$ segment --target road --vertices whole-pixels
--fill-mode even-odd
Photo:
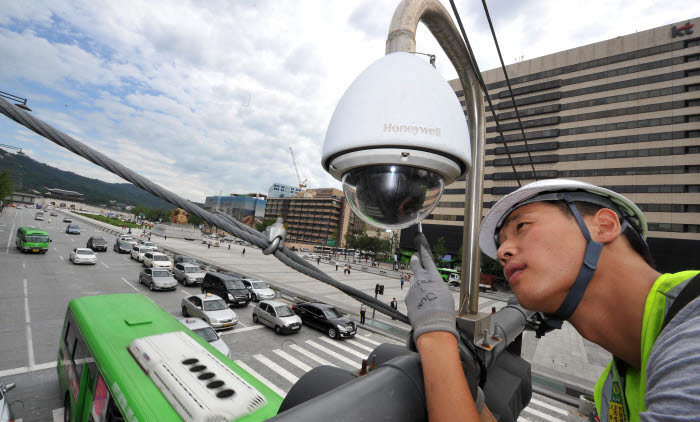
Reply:
[[[68,302],[73,298],[90,295],[138,292],[145,295],[176,317],[181,317],[181,300],[188,295],[200,293],[198,288],[178,286],[175,291],[153,292],[137,281],[142,266],[125,254],[113,253],[114,236],[82,224],[80,235],[68,235],[61,217],[52,217],[51,222],[33,220],[36,210],[7,208],[0,217],[0,383],[16,382],[17,386],[8,396],[18,421],[33,421],[62,420],[62,406],[55,369],[58,349],[58,335],[62,327]],[[271,329],[252,322],[252,303],[243,308],[233,308],[241,320],[234,330],[219,332],[232,352],[232,359],[283,396],[300,376],[312,368],[326,363],[347,369],[358,369],[361,362],[378,343],[399,343],[379,334],[361,329],[353,340],[334,341],[305,326],[299,334],[278,337]],[[559,422],[575,417],[575,409],[536,394],[530,405],[521,416],[521,420]],[[22,225],[32,225],[47,231],[52,240],[47,254],[22,254],[14,247],[15,233]],[[103,236],[109,244],[108,252],[98,252],[98,264],[89,266],[73,265],[68,259],[71,249],[83,247],[91,235]]]

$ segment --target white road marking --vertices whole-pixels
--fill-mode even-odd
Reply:
[[[26,268],[26,264],[24,263],[22,263],[22,268]]]
[[[540,411],[527,407],[522,411],[530,414],[551,422],[564,422],[563,420],[559,419]]]
[[[368,354],[359,352],[351,348],[341,344],[338,340],[332,340],[328,338],[324,337],[320,337],[319,339],[349,353],[358,357],[361,359],[366,359]]]
[[[182,289],[180,289],[181,292],[188,296],[189,296],[191,295],[192,294]]]
[[[111,268],[104,263],[104,262],[99,262],[108,269]]]
[[[293,349],[302,354],[323,365],[325,365],[337,367],[337,366],[326,360],[297,345],[296,344],[289,346]]]
[[[138,292],[139,292],[139,289],[137,288],[129,282],[124,278],[122,277],[121,279],[125,282],[135,290]]]
[[[64,408],[60,408],[54,409],[52,412],[52,418],[53,422],[60,422],[64,421]]]
[[[264,325],[255,325],[257,326],[252,326],[241,328],[234,328],[233,330],[221,333],[219,333],[219,337],[220,336],[235,334],[241,332],[259,329],[266,328]]]
[[[59,257],[63,262],[64,260],[64,258],[63,257],[59,255]]]
[[[312,368],[294,357],[283,351],[279,349],[274,349],[273,352],[294,365],[306,372],[310,371]]]
[[[13,223],[12,230],[11,229],[10,234],[8,237],[8,241],[6,249],[6,254],[9,254],[9,250],[11,242],[12,237],[12,233],[14,233],[14,229],[15,225]]]
[[[307,340],[306,343],[327,354],[355,368],[359,368],[362,364],[360,362],[356,362],[341,355],[311,340]]]
[[[27,341],[28,364],[29,368],[34,367],[35,363],[34,357],[33,344],[31,331],[28,298],[28,294],[27,279],[23,279],[24,298],[25,312],[25,318]]]
[[[358,335],[357,336],[356,334],[355,339],[359,339],[376,346],[378,346],[383,343],[372,340],[364,336]],[[367,335],[371,335],[371,333]]]
[[[520,422],[530,422],[529,420],[521,416],[519,417],[518,417],[517,421]]]
[[[267,386],[269,388],[279,395],[284,398],[286,395],[286,393],[271,382],[255,371],[247,365],[240,360],[237,360],[234,362],[251,375]]]
[[[563,415],[568,417],[568,413],[566,410],[562,409],[550,404],[539,400],[534,398],[531,398],[530,402],[531,404],[535,404]]]
[[[130,262],[130,259],[125,257],[121,257],[128,262]]]
[[[369,347],[359,343],[359,342],[349,339],[344,340],[345,343],[348,343],[360,348],[369,351],[367,352],[371,352],[375,349],[370,347]]]
[[[281,376],[286,379],[293,384],[297,382],[298,378],[293,374],[275,363],[263,355],[259,354],[252,356],[256,359]]]
[[[52,248],[54,249],[52,250],[57,251],[57,248],[55,247]]]

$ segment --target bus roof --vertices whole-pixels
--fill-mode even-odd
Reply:
[[[262,409],[239,420],[248,421],[265,419],[275,415],[282,400],[277,394],[223,355],[146,296],[139,294],[115,294],[90,296],[73,299],[68,305],[107,385],[115,395],[113,384],[117,384],[127,404],[138,420],[180,420],[179,416],[166,399],[128,351],[128,347],[133,340],[144,337],[183,330],[263,394],[270,404]],[[126,418],[127,409],[122,409]],[[119,402],[115,396],[115,404]]]
[[[439,273],[440,272],[453,273],[457,273],[459,274],[460,272],[461,271],[447,268],[438,268]]]
[[[23,226],[18,229],[18,231],[22,231],[25,235],[35,235],[35,234],[48,236],[48,234],[46,231],[33,227]]]

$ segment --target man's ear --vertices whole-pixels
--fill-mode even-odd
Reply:
[[[594,215],[593,219],[596,233],[591,235],[599,242],[606,243],[612,242],[621,235],[621,225],[617,214],[613,211],[607,208],[602,208]]]

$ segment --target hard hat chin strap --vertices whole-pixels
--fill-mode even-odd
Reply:
[[[568,319],[573,313],[582,299],[586,289],[594,274],[597,267],[597,263],[603,248],[603,244],[599,242],[593,241],[582,217],[574,203],[573,199],[566,193],[559,193],[561,200],[566,201],[572,212],[578,224],[587,243],[584,256],[583,262],[575,282],[557,311],[543,322],[546,327],[540,327],[545,332],[557,328],[561,328],[563,321]]]

